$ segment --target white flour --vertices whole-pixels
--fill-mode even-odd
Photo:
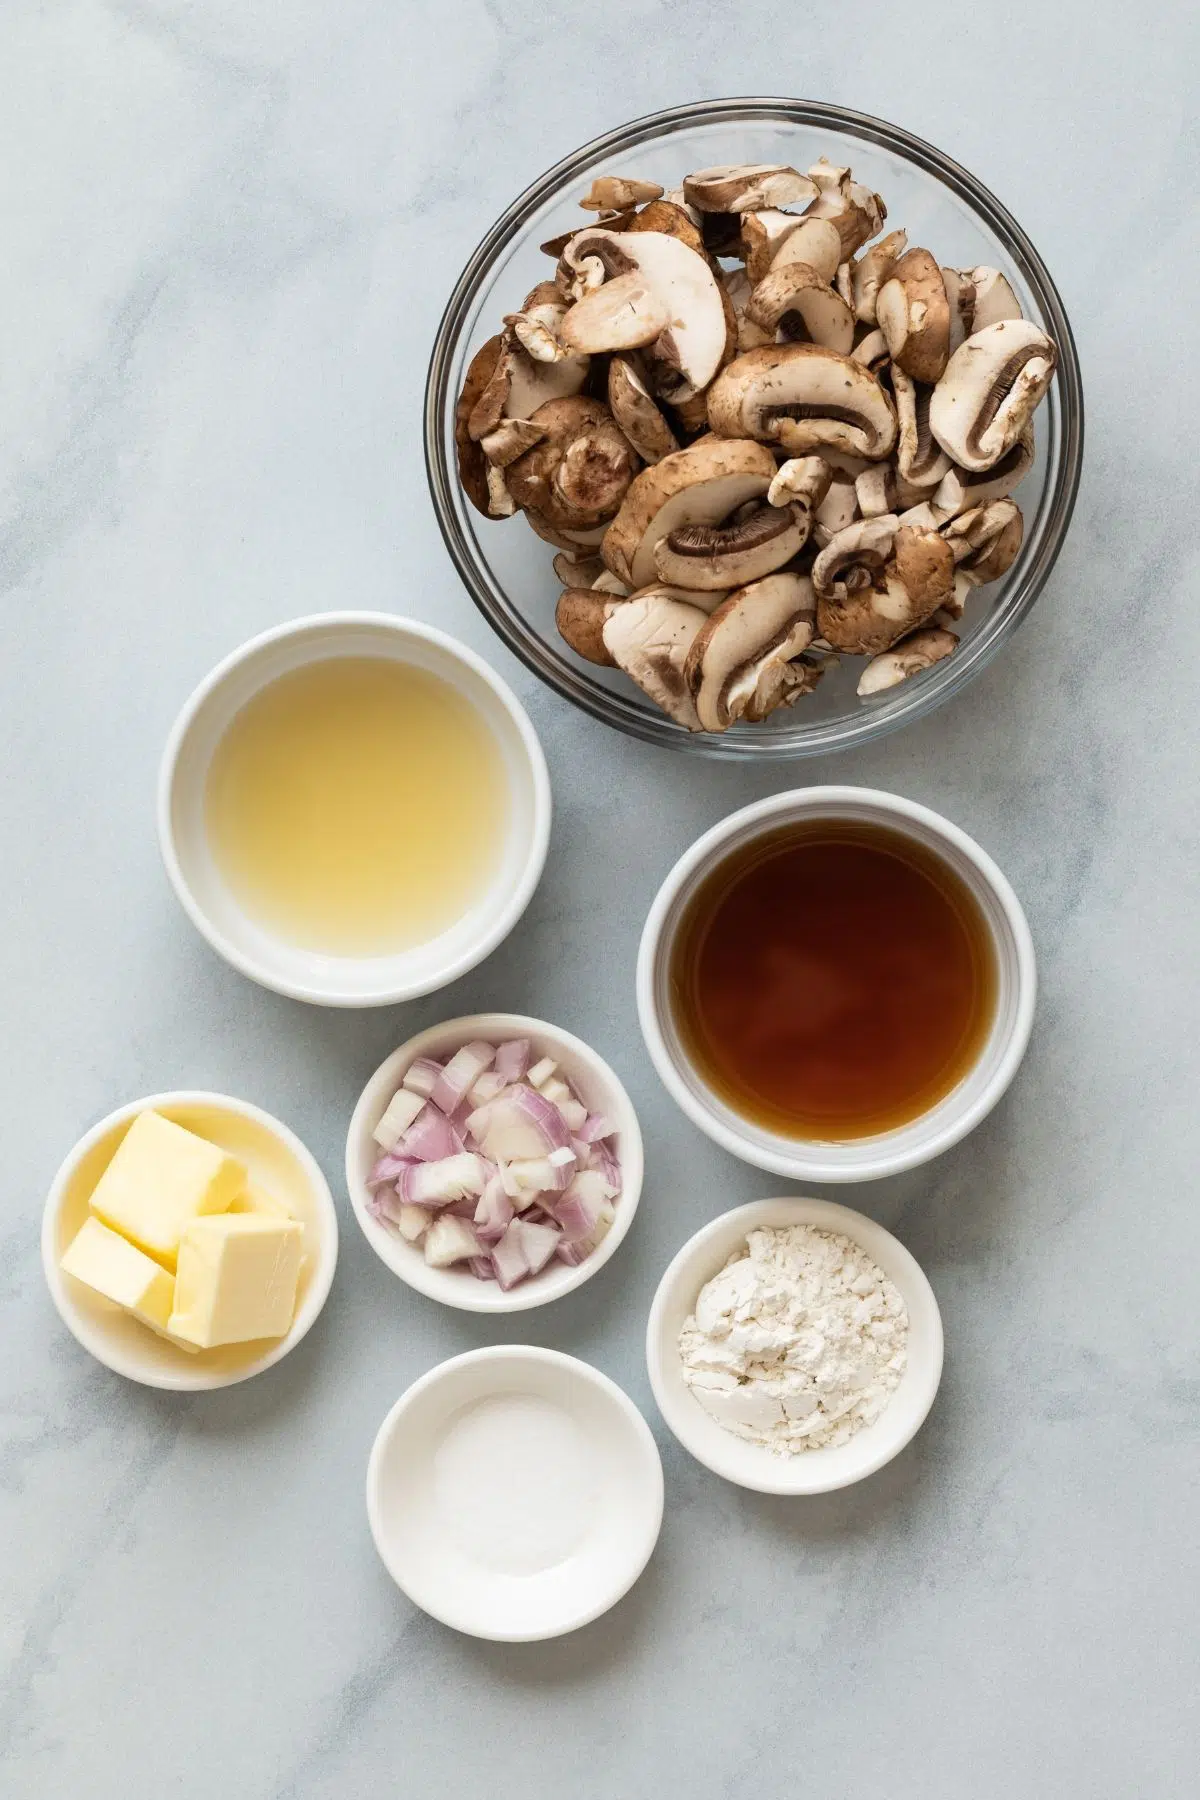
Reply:
[[[908,1316],[901,1294],[865,1252],[844,1235],[801,1225],[750,1231],[746,1246],[702,1289],[678,1339],[685,1382],[721,1427],[783,1454],[842,1444],[882,1413],[906,1369]]]

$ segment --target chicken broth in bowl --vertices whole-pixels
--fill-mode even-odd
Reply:
[[[897,1130],[936,1106],[976,1065],[996,1015],[997,970],[992,931],[974,894],[943,858],[907,834],[869,821],[822,818],[791,823],[742,843],[713,868],[690,895],[674,934],[668,966],[669,1002],[678,1039],[699,1076],[736,1114],[774,1133],[813,1141],[842,1142]]]

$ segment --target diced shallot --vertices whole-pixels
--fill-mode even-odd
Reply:
[[[586,1122],[587,1114],[586,1109],[580,1101],[571,1098],[559,1103],[559,1110],[568,1128],[573,1134],[579,1131]]]
[[[478,1256],[468,1259],[468,1265],[472,1274],[478,1279],[486,1281],[492,1281],[496,1279],[495,1270],[490,1256]]]
[[[557,1067],[556,1061],[548,1057],[544,1057],[528,1069],[525,1079],[535,1088],[540,1089],[546,1081],[553,1077]]]
[[[614,1126],[605,1114],[588,1114],[585,1122],[574,1134],[584,1143],[597,1143],[614,1135]]]
[[[556,1257],[565,1264],[572,1267],[580,1266],[587,1258],[590,1253],[590,1247],[586,1247],[581,1243],[561,1240],[556,1248]]]
[[[570,1146],[570,1135],[559,1111],[532,1088],[517,1085],[491,1105],[482,1144],[484,1154],[499,1163],[545,1156],[553,1149]]]
[[[541,1085],[539,1090],[547,1100],[560,1109],[573,1101],[573,1094],[566,1082],[556,1077],[552,1078]]]
[[[501,1044],[496,1051],[494,1070],[507,1086],[526,1078],[531,1056],[531,1044],[529,1039],[511,1039]]]
[[[494,1067],[482,1074],[469,1091],[468,1097],[473,1108],[481,1108],[497,1097],[509,1083]]]
[[[484,1158],[467,1151],[440,1160],[417,1164],[406,1169],[397,1184],[397,1190],[405,1203],[438,1207],[443,1207],[472,1195],[481,1195],[492,1170]]]
[[[603,1193],[597,1193],[582,1186],[588,1179],[585,1171],[555,1203],[554,1215],[567,1242],[581,1242],[593,1236],[606,1201]]]
[[[620,1167],[615,1154],[606,1140],[602,1140],[597,1146],[598,1165],[605,1176],[609,1186],[609,1198],[614,1198],[621,1192],[621,1178]]]
[[[403,1078],[402,1086],[427,1100],[432,1094],[434,1085],[441,1074],[441,1065],[431,1058],[418,1058],[410,1066]]]
[[[471,1087],[493,1060],[495,1053],[495,1047],[480,1041],[473,1041],[460,1048],[443,1068],[430,1096],[435,1106],[448,1115],[454,1113]]]
[[[401,1204],[396,1223],[402,1237],[411,1243],[416,1243],[422,1237],[433,1221],[434,1214],[428,1209],[417,1205]]]
[[[404,1136],[399,1147],[404,1156],[426,1162],[437,1161],[462,1152],[464,1148],[464,1139],[454,1129],[449,1119],[434,1107],[429,1105]]]
[[[555,1253],[562,1234],[550,1225],[532,1222],[523,1218],[514,1222],[513,1228],[519,1232],[521,1246],[531,1275],[536,1274],[548,1263]]]
[[[415,1159],[409,1156],[385,1153],[376,1162],[367,1178],[367,1185],[369,1189],[385,1184],[394,1183],[403,1172]]]
[[[428,1229],[424,1244],[425,1261],[432,1267],[446,1268],[457,1262],[477,1257],[481,1254],[480,1244],[473,1227],[465,1221],[454,1217],[440,1216]]]
[[[498,1242],[492,1247],[491,1258],[497,1280],[504,1291],[509,1290],[530,1273],[529,1265],[517,1226],[520,1222],[514,1219]]]
[[[511,1200],[505,1191],[501,1177],[498,1175],[490,1178],[478,1200],[474,1215],[474,1221],[479,1238],[486,1243],[494,1243],[500,1239],[514,1215],[514,1208]]]
[[[372,1137],[384,1152],[391,1151],[427,1103],[420,1095],[402,1087],[396,1092],[372,1133]]]

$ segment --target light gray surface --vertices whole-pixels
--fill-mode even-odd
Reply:
[[[1194,1794],[1197,1411],[1196,997],[1195,560],[1171,491],[1196,482],[1172,446],[1200,398],[1185,329],[1195,260],[1194,18],[1178,3],[1130,17],[1110,0],[787,11],[776,4],[673,4],[254,0],[8,0],[0,17],[0,178],[4,227],[0,385],[3,1096],[2,1793],[24,1797],[322,1800],[384,1792],[566,1799],[883,1794],[890,1800],[1114,1800]],[[596,1361],[652,1413],[640,1340],[657,1273],[701,1220],[772,1185],[718,1153],[666,1101],[640,1048],[631,993],[634,940],[660,875],[702,827],[787,781],[640,750],[546,698],[490,637],[452,577],[427,505],[417,432],[424,359],[442,300],[468,250],[505,202],[559,153],[628,116],[696,96],[790,90],[888,115],[960,158],[1017,213],[1055,273],[1078,333],[1089,405],[1089,459],[1072,537],[1031,623],[967,696],[902,738],[796,775],[885,785],[944,810],[997,855],[1025,900],[1041,955],[1044,994],[1030,1057],[1008,1101],[975,1138],[926,1171],[841,1196],[895,1228],[926,1267],[944,1308],[949,1360],[940,1400],[913,1449],[866,1486],[807,1505],[727,1488],[664,1441],[669,1511],[657,1557],[627,1603],[573,1640],[520,1650],[463,1641],[413,1611],[389,1584],[366,1533],[362,1477],[374,1428],[405,1383],[443,1356],[495,1338],[546,1342]],[[616,1064],[641,1106],[650,1170],[636,1229],[602,1277],[557,1308],[500,1325],[442,1311],[398,1286],[361,1241],[343,1201],[343,1260],[324,1320],[283,1368],[239,1390],[182,1401],[133,1388],[89,1362],[52,1315],[36,1256],[41,1195],[76,1134],[117,1102],[174,1084],[225,1088],[276,1110],[306,1138],[335,1182],[351,1103],[382,1054],[423,1023],[490,1005],[530,1010],[579,1031]],[[373,1016],[321,1014],[259,992],[212,958],[171,901],[156,858],[151,803],[158,747],[185,692],[232,645],[270,622],[336,604],[400,608],[447,626],[494,659],[528,702],[550,758],[558,810],[547,876],[523,924],[491,962],[443,996]]]

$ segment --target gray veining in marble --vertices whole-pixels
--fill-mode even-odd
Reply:
[[[886,1796],[888,1800],[1178,1800],[1195,1793],[1200,1210],[1195,1185],[1197,1054],[1196,556],[1176,522],[1195,470],[1174,448],[1200,403],[1190,332],[1196,232],[1195,14],[1178,1],[1133,12],[1108,0],[786,9],[775,3],[350,0],[6,0],[0,15],[0,976],[3,1085],[0,1793],[18,1799],[332,1800],[377,1793],[627,1800]],[[1026,902],[1042,959],[1043,999],[1030,1057],[1007,1101],[975,1137],[929,1169],[844,1196],[897,1230],[928,1269],[944,1309],[949,1354],[941,1399],[915,1446],[871,1483],[806,1505],[741,1494],[688,1461],[658,1426],[643,1370],[641,1330],[655,1279],[680,1240],[714,1211],[776,1185],[724,1157],[686,1125],[655,1082],[635,1026],[630,967],[642,915],[664,870],[696,832],[787,776],[698,765],[629,744],[550,697],[498,646],[455,582],[427,504],[417,431],[425,354],[445,291],[485,225],[549,161],[628,116],[697,96],[790,90],[893,117],[959,157],[1009,204],[1049,261],[1077,330],[1089,403],[1088,465],[1069,546],[1031,623],[962,699],[901,738],[798,774],[884,785],[945,810],[998,856]],[[398,1040],[437,1017],[490,1005],[532,1010],[576,1028],[615,1062],[639,1098],[651,1159],[642,1213],[620,1257],[574,1300],[496,1329],[401,1290],[346,1221],[339,1277],[322,1323],[283,1368],[240,1389],[179,1401],[108,1376],[62,1330],[44,1292],[36,1248],[41,1199],[58,1158],[87,1124],[127,1097],[178,1084],[241,1092],[294,1123],[337,1184],[344,1124],[364,1077]],[[401,608],[444,624],[496,661],[524,696],[551,756],[558,814],[545,883],[508,945],[446,995],[373,1016],[322,1014],[256,990],[210,956],[168,896],[153,838],[153,779],[163,733],[192,683],[234,643],[276,620],[336,604]],[[657,1557],[626,1603],[572,1640],[517,1650],[464,1641],[414,1611],[389,1584],[368,1538],[361,1489],[373,1430],[401,1388],[445,1354],[525,1335],[595,1360],[644,1405],[664,1447],[669,1512]],[[630,812],[629,792],[655,792],[653,815]]]

